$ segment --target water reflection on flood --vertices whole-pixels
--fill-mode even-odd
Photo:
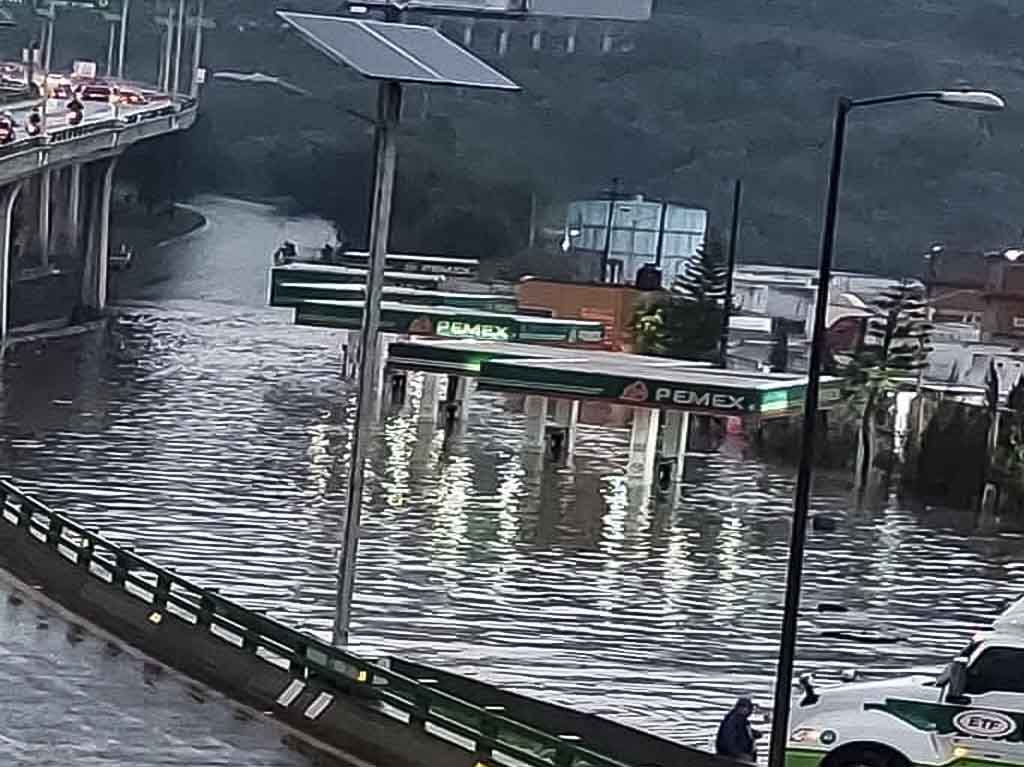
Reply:
[[[625,482],[626,432],[583,426],[573,467],[540,467],[519,449],[523,418],[496,396],[478,395],[465,434],[445,447],[441,433],[424,433],[410,410],[389,419],[372,444],[354,626],[356,649],[372,654],[393,653],[434,662],[701,745],[735,695],[749,692],[768,703],[773,676],[793,483],[789,472],[744,459],[741,453],[690,456],[682,500],[673,507]],[[262,270],[282,228],[322,227],[322,221],[281,221],[267,208],[208,198],[199,204],[212,215],[209,229],[140,260],[139,271],[119,287],[123,312],[107,332],[16,351],[3,373],[2,455],[11,472],[50,502],[191,577],[292,624],[329,637],[353,397],[339,377],[339,340],[333,333],[291,327],[289,313],[265,309]],[[889,509],[861,512],[849,510],[843,486],[820,483],[814,509],[837,517],[837,531],[811,533],[798,665],[832,674],[854,665],[878,674],[932,666],[962,646],[967,632],[1017,592],[1022,537],[1006,530],[977,536],[969,517]],[[845,604],[851,613],[817,612],[820,603]]]

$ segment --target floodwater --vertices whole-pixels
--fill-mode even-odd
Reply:
[[[519,450],[522,418],[498,396],[477,395],[465,434],[446,448],[440,434],[421,434],[412,415],[394,415],[381,427],[372,445],[354,617],[354,646],[369,655],[398,654],[437,664],[701,746],[738,693],[771,703],[793,483],[791,472],[745,458],[743,446],[730,443],[718,454],[689,456],[682,498],[673,504],[654,501],[626,483],[625,431],[583,426],[574,467],[540,469]],[[353,397],[350,385],[339,378],[340,340],[334,332],[293,327],[289,311],[266,308],[266,271],[272,250],[285,238],[319,245],[330,228],[316,219],[283,219],[268,207],[218,198],[194,201],[210,220],[207,228],[141,256],[131,272],[115,277],[120,316],[108,332],[17,350],[3,373],[0,449],[11,472],[45,500],[183,573],[278,618],[329,639]],[[821,481],[813,508],[836,519],[835,531],[810,533],[798,667],[832,677],[852,666],[871,676],[934,667],[962,647],[969,632],[1018,592],[1024,538],[1008,529],[977,533],[972,516],[889,508],[858,513],[850,507],[843,484]],[[818,611],[822,605],[847,607],[847,612]]]

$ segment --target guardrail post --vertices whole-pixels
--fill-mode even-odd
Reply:
[[[505,707],[497,705],[484,706],[485,712],[479,723],[479,735],[475,744],[475,755],[478,761],[489,760],[500,734],[500,730],[496,715],[505,712]]]
[[[112,575],[112,584],[124,587],[130,567],[127,555],[122,551],[118,550],[115,554],[115,564]]]
[[[201,594],[197,615],[197,626],[208,628],[211,624],[216,608],[215,602],[209,594],[205,592]]]
[[[56,546],[60,540],[63,528],[63,521],[54,516],[50,516],[48,529],[46,535],[46,542],[50,545]]]
[[[19,524],[28,530],[31,526],[33,515],[33,505],[29,499],[22,497],[20,506],[18,510],[18,515],[20,520]]]
[[[289,671],[293,677],[297,677],[306,678],[308,670],[306,663],[307,645],[301,644],[295,648],[289,667]]]
[[[437,680],[432,678],[423,678],[415,680],[419,683],[413,693],[414,703],[414,707],[410,714],[410,725],[421,728],[425,726],[430,714],[431,704],[431,698],[429,686],[437,684]]]
[[[562,741],[556,749],[554,757],[554,763],[555,767],[573,767],[577,756],[575,746],[580,741],[580,737],[575,735],[558,735],[559,739]]]
[[[157,609],[162,610],[166,607],[171,586],[170,578],[166,574],[160,573],[158,577],[153,599],[153,606]]]
[[[248,627],[246,627],[243,632],[242,638],[243,642],[242,648],[247,651],[251,652],[255,652],[258,646],[258,632]]]
[[[93,559],[93,554],[94,540],[87,535],[83,534],[81,542],[78,551],[78,565],[88,570]]]

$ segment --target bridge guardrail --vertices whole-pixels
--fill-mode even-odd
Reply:
[[[430,680],[411,679],[379,664],[295,630],[219,595],[215,590],[203,588],[88,529],[18,489],[9,480],[0,480],[0,522],[20,527],[24,533],[55,550],[62,558],[153,607],[153,621],[159,622],[165,612],[287,671],[293,679],[329,684],[339,692],[374,701],[382,713],[474,753],[481,764],[524,764],[530,767],[630,767],[577,744],[572,733],[554,735],[526,725],[489,708],[481,707],[431,687]]]
[[[77,139],[90,134],[136,125],[149,120],[181,113],[195,108],[195,100],[190,98],[178,102],[174,102],[145,109],[117,118],[112,117],[102,120],[87,122],[79,125],[50,130],[41,136],[19,138],[9,144],[0,146],[0,159],[27,151],[44,148],[49,145],[58,144]]]

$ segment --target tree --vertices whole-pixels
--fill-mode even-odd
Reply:
[[[724,307],[727,275],[723,246],[718,238],[711,235],[706,243],[686,265],[684,273],[677,278],[670,291],[658,300],[640,309],[634,318],[633,327],[638,349],[642,353],[684,359],[709,360],[717,359],[719,341],[725,316]]]
[[[927,320],[927,307],[920,287],[904,281],[884,291],[871,303],[875,314],[867,320],[863,339],[844,369],[844,397],[856,414],[858,425],[858,453],[855,472],[855,485],[860,492],[867,486],[877,447],[877,428],[880,422],[887,423],[894,401],[894,395],[901,383],[919,374],[927,364],[927,356],[931,350],[929,336],[931,327]]]
[[[683,274],[677,277],[672,287],[673,291],[687,300],[697,303],[710,310],[720,310],[724,303],[728,274],[723,244],[715,233],[711,233],[707,241],[698,250],[696,256],[690,259],[685,266]]]

